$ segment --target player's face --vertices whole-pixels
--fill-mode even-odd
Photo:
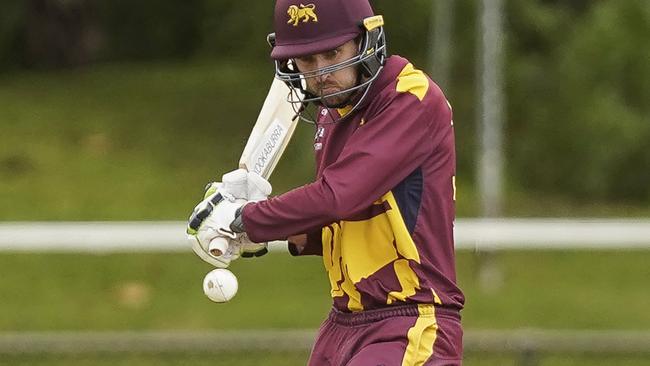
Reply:
[[[321,97],[325,95],[336,93],[356,86],[358,74],[357,67],[346,67],[337,71],[306,79],[308,92]],[[358,46],[355,40],[351,40],[335,49],[321,53],[297,58],[295,60],[296,65],[301,72],[312,72],[322,68],[337,64],[356,56],[358,52]],[[353,92],[349,92],[326,98],[322,102],[328,107],[341,107],[343,103],[347,102]]]

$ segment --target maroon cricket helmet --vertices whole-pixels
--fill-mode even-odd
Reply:
[[[365,18],[371,17],[375,14],[368,0],[276,0],[274,19],[275,43],[270,56],[276,60],[281,60],[319,53],[333,49],[357,37],[363,32],[362,23]]]

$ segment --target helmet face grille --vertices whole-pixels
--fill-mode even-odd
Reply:
[[[276,77],[286,83],[292,91],[287,99],[292,104],[302,120],[311,123],[316,123],[315,118],[306,115],[306,105],[311,103],[320,106],[326,106],[325,100],[338,95],[349,94],[353,96],[340,105],[328,107],[337,108],[352,105],[352,109],[345,115],[350,116],[362,103],[371,85],[379,75],[387,57],[387,50],[383,26],[379,26],[365,31],[359,45],[359,51],[354,57],[339,63],[308,72],[302,72],[298,70],[293,60],[275,60],[275,67]],[[356,85],[340,91],[320,96],[314,95],[307,90],[307,80],[311,78],[319,78],[326,75],[349,67],[357,68],[359,75]],[[333,122],[341,122],[342,118]]]

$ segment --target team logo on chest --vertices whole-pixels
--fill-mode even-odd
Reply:
[[[321,150],[323,145],[322,143],[322,139],[324,138],[325,133],[325,129],[323,126],[319,126],[317,129],[314,139],[314,150],[317,151]]]
[[[303,23],[311,21],[318,22],[318,19],[316,13],[316,8],[315,4],[310,4],[306,5],[300,4],[299,6],[295,5],[292,5],[288,8],[287,13],[290,19],[287,22],[287,24],[292,24],[295,28],[302,21]]]

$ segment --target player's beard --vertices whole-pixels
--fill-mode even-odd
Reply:
[[[327,95],[338,93],[344,90],[352,88],[355,86],[354,82],[347,83],[350,85],[342,85],[338,82],[326,81],[324,82],[315,82],[313,86],[308,86],[308,92],[316,96],[321,98],[321,104],[328,108],[342,108],[350,104],[357,92],[356,90],[345,92],[327,97]]]
[[[350,104],[353,96],[357,91],[350,91],[340,94],[329,97],[321,98],[322,104],[329,108],[342,108]],[[321,96],[322,97],[335,92],[331,92],[329,93],[323,93]]]

